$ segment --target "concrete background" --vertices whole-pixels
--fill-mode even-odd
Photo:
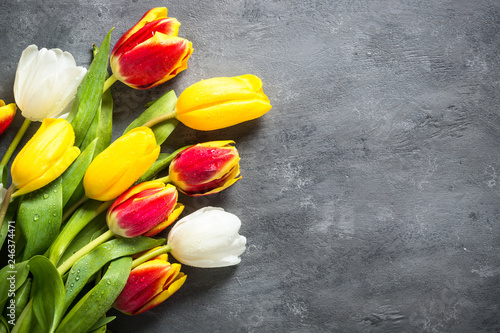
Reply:
[[[186,284],[170,299],[153,310],[132,318],[111,310],[118,318],[108,326],[116,332],[500,332],[500,153],[498,147],[500,140],[500,2],[494,0],[416,1],[371,0],[305,1],[278,0],[214,1],[88,0],[0,1],[0,98],[13,103],[12,89],[18,58],[29,44],[71,51],[79,65],[89,67],[92,43],[100,43],[109,29],[115,27],[111,45],[150,8],[164,5],[182,23],[179,35],[192,41],[195,50],[189,62],[189,69],[162,86],[146,91],[137,91],[118,83],[111,88],[115,99],[115,138],[144,109],[143,105],[172,88],[179,94],[187,86],[201,79],[250,73],[260,76],[274,109],[260,119],[219,131],[198,132],[181,125],[162,147],[165,153],[187,144],[213,140],[234,139],[240,152],[243,179],[222,194],[198,199],[180,198],[190,212],[207,205],[220,206],[238,215],[244,223],[240,232],[248,238],[248,247],[238,267],[205,270],[182,266],[188,277]],[[19,113],[13,126],[0,138],[2,155],[23,120]]]

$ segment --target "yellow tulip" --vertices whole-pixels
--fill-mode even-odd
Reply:
[[[75,134],[71,125],[65,119],[59,119],[45,118],[39,129],[18,154],[11,167],[12,181],[17,190],[12,196],[16,196],[28,193],[38,189],[46,185],[61,175],[79,155],[80,151],[78,147],[73,146],[75,139]]]
[[[248,74],[236,77],[218,77],[200,81],[190,86],[182,92],[178,99],[176,106],[176,118],[187,126],[197,130],[214,130],[224,128],[257,118],[263,115],[271,109],[270,101],[263,92],[262,87],[262,82],[258,77]]]
[[[114,142],[94,159],[88,168],[84,177],[84,186],[86,194],[89,198],[102,201],[108,201],[116,198],[131,186],[141,175],[147,171],[157,158],[160,152],[160,146],[158,146],[153,132],[150,128],[144,127],[138,127],[128,132],[119,138]]]

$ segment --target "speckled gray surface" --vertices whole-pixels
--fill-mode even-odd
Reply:
[[[364,0],[314,1],[214,1],[88,0],[28,1],[1,0],[0,7],[0,98],[13,102],[12,88],[17,62],[23,49],[31,43],[50,48],[57,47],[72,53],[80,65],[89,66],[92,43],[99,43],[111,27],[115,27],[112,44],[151,7],[168,6],[170,15],[181,21],[180,35],[192,41],[195,50],[186,71],[164,85],[148,91],[136,91],[117,82],[112,89],[115,99],[115,138],[142,109],[144,104],[172,88],[178,94],[187,86],[203,78],[253,73],[261,77],[274,108],[261,119],[215,132],[197,132],[181,125],[163,146],[164,152],[191,143],[220,139],[234,139],[241,154],[242,180],[219,196],[197,199],[181,198],[189,212],[206,205],[221,206],[242,218],[242,232],[248,239],[248,247],[238,267],[206,270],[183,267],[189,278],[183,288],[170,299],[150,312],[134,317],[120,315],[109,327],[116,332],[500,332],[500,109],[500,2],[495,0],[419,1]],[[0,138],[2,154],[22,121],[19,114],[13,126]]]

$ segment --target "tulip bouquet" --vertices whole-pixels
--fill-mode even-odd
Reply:
[[[10,123],[18,107],[26,119],[0,163],[0,194],[3,199],[0,211],[0,243],[8,264],[0,270],[0,332],[106,332],[106,325],[115,318],[105,315],[112,307],[124,313],[134,315],[149,310],[167,299],[186,282],[187,276],[181,272],[182,265],[204,268],[237,265],[246,246],[246,238],[238,234],[242,222],[237,216],[216,207],[205,207],[176,221],[184,209],[179,195],[204,196],[220,192],[240,180],[239,155],[233,141],[214,141],[183,147],[171,153],[161,153],[161,146],[180,121],[192,129],[207,131],[227,127],[262,116],[272,107],[263,91],[261,79],[253,75],[211,78],[193,84],[176,97],[174,91],[169,91],[155,101],[127,127],[122,135],[113,141],[111,136],[113,104],[110,86],[119,81],[135,89],[146,89],[160,85],[187,68],[187,62],[193,51],[191,42],[177,36],[180,23],[174,18],[167,17],[167,8],[153,8],[121,37],[110,53],[110,31],[99,47],[94,46],[94,58],[88,69],[77,66],[71,54],[57,49],[47,50],[31,45],[23,52],[17,69],[14,90],[16,103],[6,104],[0,100],[0,135]],[[37,131],[15,156],[8,173],[7,165],[30,123],[42,122]],[[160,236],[169,228],[166,239]]]

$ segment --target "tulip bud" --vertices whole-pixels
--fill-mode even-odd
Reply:
[[[45,118],[56,118],[65,113],[69,112],[78,87],[86,73],[86,69],[82,67],[77,67],[73,56],[68,52],[64,52],[59,49],[49,49],[43,48],[39,50],[36,45],[30,45],[23,51],[17,68],[14,86],[14,92],[15,100],[21,111],[24,117],[32,121],[41,121]]]
[[[131,186],[156,160],[160,152],[160,146],[158,146],[153,132],[150,128],[144,127],[138,127],[128,132],[119,138],[109,146],[94,159],[86,171],[83,182],[86,194],[89,198],[102,201],[108,201],[116,198]]]
[[[111,53],[110,64],[114,75],[117,79],[133,88],[140,89],[148,89],[161,84],[172,78],[187,67],[187,62],[193,51],[191,42],[176,35],[180,24],[176,19],[167,17],[167,8],[153,8],[144,15],[139,22],[126,32],[118,41]]]
[[[3,100],[0,100],[0,135],[7,129],[12,122],[14,118],[17,108],[16,104],[15,103],[11,103],[7,105],[5,103]]]
[[[107,212],[107,223],[110,230],[117,235],[130,238],[144,234],[161,223],[169,220],[169,215],[173,212],[176,205],[177,197],[177,191],[174,185],[166,185],[160,181],[149,181],[137,185],[126,191],[116,199]],[[163,229],[167,227],[168,225],[163,224]],[[157,233],[161,231],[157,229]]]
[[[135,315],[146,311],[155,307],[164,301],[179,289],[184,283],[187,277],[180,271],[181,265],[176,263],[172,264],[168,263],[168,254],[163,254],[138,266],[132,270],[124,288],[114,303],[114,307],[121,312],[131,315]]]
[[[79,148],[74,146],[75,134],[71,125],[65,119],[59,119],[45,118],[40,127],[15,158],[11,168],[12,181],[18,190],[12,195],[15,196],[25,194],[41,188],[57,178],[70,166],[80,153]]]
[[[239,155],[237,149],[233,146],[229,146],[234,141],[214,141],[205,143],[198,144],[184,150],[177,155],[171,163],[169,169],[169,177],[171,182],[178,187],[181,192],[191,196],[200,196],[213,194],[221,191],[230,186],[240,179],[239,162]]]
[[[227,127],[260,117],[271,109],[270,101],[263,92],[262,87],[262,81],[257,77],[249,74],[236,77],[218,77],[200,81],[190,86],[182,92],[178,99],[176,106],[176,115],[177,119],[189,127],[198,130],[214,130]]]
[[[222,208],[210,207],[205,207],[185,217],[176,223],[169,232],[168,239],[168,244],[171,248],[171,254],[181,263],[195,267],[209,268],[212,267],[224,267],[238,264],[241,260],[239,257],[245,250],[246,246],[246,238],[238,234],[241,225],[241,221],[236,215],[226,212]]]

